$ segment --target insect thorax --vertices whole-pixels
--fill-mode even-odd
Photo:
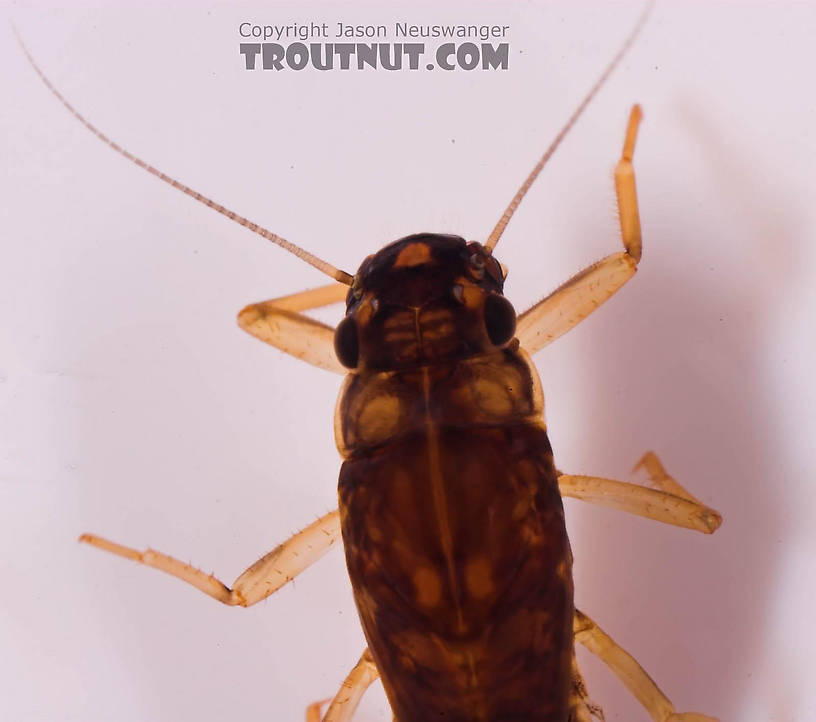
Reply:
[[[543,396],[538,376],[527,354],[519,349],[504,349],[456,362],[442,362],[405,370],[349,374],[339,396],[335,418],[335,436],[339,451],[345,458],[411,434],[425,433],[431,425],[438,428],[499,426],[526,423],[543,424]]]

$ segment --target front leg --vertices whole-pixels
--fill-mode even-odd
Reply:
[[[531,354],[547,345],[574,327],[612,296],[634,275],[642,253],[642,241],[632,158],[638,128],[642,115],[640,107],[636,105],[631,111],[621,158],[615,170],[615,183],[621,231],[625,251],[613,254],[578,273],[544,299],[522,313],[518,318],[516,335],[521,345]]]
[[[343,374],[348,372],[337,359],[334,350],[334,329],[299,312],[305,310],[328,305],[344,300],[348,291],[348,286],[341,283],[333,283],[328,285],[286,296],[246,306],[238,315],[238,322],[241,328],[263,341],[297,358],[320,368]]]

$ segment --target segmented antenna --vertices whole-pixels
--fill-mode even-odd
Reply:
[[[572,127],[627,52],[637,37],[645,22],[655,1],[651,0],[641,14],[634,28],[610,63],[551,143],[515,195],[502,216],[490,234],[484,246],[488,253],[492,252],[517,208],[543,168]]]
[[[31,65],[47,87],[74,117],[80,121],[90,132],[112,149],[136,165],[175,188],[244,227],[278,245],[332,278],[343,284],[352,285],[353,276],[335,267],[307,251],[238,214],[174,179],[127,151],[100,131],[74,108],[52,84],[30,54],[15,27],[12,28],[23,51]]]

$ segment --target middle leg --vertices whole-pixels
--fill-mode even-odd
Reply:
[[[149,549],[141,551],[124,546],[92,534],[84,534],[79,537],[79,541],[160,570],[184,581],[220,602],[230,606],[250,606],[266,598],[324,555],[340,537],[339,511],[335,510],[323,516],[254,563],[236,579],[231,588],[215,577],[168,555]]]
[[[722,522],[722,517],[717,511],[703,504],[666,473],[657,456],[652,452],[646,452],[634,469],[644,468],[649,475],[654,488],[608,479],[590,476],[559,474],[558,483],[562,496],[576,498],[603,506],[618,509],[666,523],[710,534],[717,530]]]

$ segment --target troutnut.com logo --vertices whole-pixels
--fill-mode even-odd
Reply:
[[[246,70],[302,70],[308,68],[320,70],[448,70],[507,70],[509,57],[509,43],[489,41],[506,39],[510,25],[462,25],[454,24],[420,25],[397,21],[391,25],[353,25],[338,21],[330,25],[325,22],[293,23],[282,25],[264,25],[244,22],[239,25],[239,50]],[[364,40],[369,42],[346,42],[349,40]],[[333,42],[316,42],[332,38]]]

